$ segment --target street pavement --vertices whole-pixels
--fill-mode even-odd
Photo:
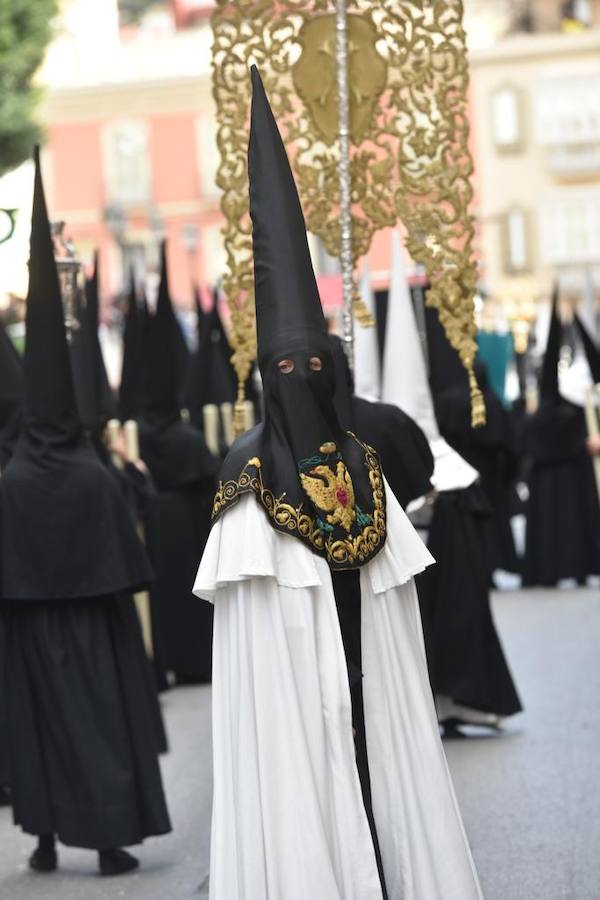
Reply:
[[[600,592],[591,590],[533,591],[496,595],[493,602],[497,621],[526,712],[507,723],[501,736],[476,736],[444,742],[486,900],[600,900]],[[150,840],[138,851],[143,866],[137,874],[117,879],[101,879],[95,875],[95,856],[89,852],[60,848],[61,871],[48,876],[35,875],[26,868],[33,841],[12,827],[8,810],[0,809],[0,900],[203,900],[207,899],[211,788],[210,723],[210,690],[206,688],[179,688],[167,694],[162,702],[172,747],[162,764],[174,830],[171,836]]]

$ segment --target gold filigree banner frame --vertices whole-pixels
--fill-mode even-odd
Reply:
[[[473,299],[477,274],[472,248],[475,227],[470,213],[472,162],[468,145],[467,93],[468,69],[461,0],[347,0],[347,47],[350,96],[352,207],[352,249],[355,260],[368,252],[375,231],[401,221],[407,233],[407,247],[412,258],[425,266],[430,280],[427,303],[437,308],[448,339],[469,372],[475,425],[484,422],[485,411],[472,369],[476,351]],[[228,267],[223,286],[230,306],[233,362],[243,387],[256,354],[254,314],[251,230],[249,218],[246,162],[250,92],[249,65],[256,62],[288,150],[309,231],[317,235],[330,255],[340,256],[340,196],[335,32],[336,0],[218,0],[213,19],[213,91],[217,107],[220,165],[216,181],[223,192],[224,233]]]

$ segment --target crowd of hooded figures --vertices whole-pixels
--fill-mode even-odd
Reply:
[[[258,378],[246,384],[254,426],[231,444],[231,407],[238,389],[216,300],[208,313],[197,300],[197,346],[191,355],[171,301],[165,244],[161,246],[160,285],[152,311],[132,279],[125,315],[122,374],[118,395],[109,385],[98,335],[98,261],[76,303],[77,328],[66,328],[39,161],[36,153],[24,358],[0,329],[0,787],[19,827],[36,839],[29,866],[48,873],[59,865],[57,843],[96,851],[101,875],[122,875],[139,865],[127,848],[171,829],[158,761],[168,748],[157,696],[175,683],[212,683],[213,783],[210,900],[469,900],[482,896],[440,740],[466,725],[495,729],[522,708],[489,607],[493,571],[518,572],[527,586],[600,575],[598,506],[582,408],[561,395],[557,372],[562,328],[554,301],[536,414],[510,413],[494,393],[481,363],[477,370],[487,409],[486,426],[472,430],[468,377],[443,335],[436,312],[422,305],[425,288],[409,289],[398,234],[393,235],[391,276],[382,364],[376,352],[363,353],[357,335],[355,381],[340,339],[328,333],[309,253],[305,223],[287,156],[257,69],[253,69],[248,161],[254,258]],[[517,556],[510,524],[517,480],[529,484],[525,557]],[[593,381],[600,381],[600,356],[584,325],[576,323]],[[422,345],[415,314],[425,315],[426,346]]]

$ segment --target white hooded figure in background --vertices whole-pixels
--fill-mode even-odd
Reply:
[[[214,523],[193,591],[214,604],[213,707],[214,794],[210,884],[210,900],[477,900],[481,894],[442,749],[427,672],[414,576],[434,561],[385,484],[375,451],[339,426],[333,407],[334,375],[326,328],[308,250],[303,216],[284,148],[258,74],[254,67],[249,159],[250,199],[253,233],[259,364],[264,383],[265,421],[235,442],[225,463],[214,509]]]
[[[377,329],[374,325],[364,325],[359,321],[355,321],[354,336],[354,380],[356,396],[372,402],[380,400],[381,394],[381,379]],[[375,302],[367,259],[366,256],[363,261],[359,284],[360,297],[366,312],[374,322],[376,317]]]

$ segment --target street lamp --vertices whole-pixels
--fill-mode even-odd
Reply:
[[[10,209],[0,208],[0,244],[7,242],[12,236],[15,231],[17,209]]]
[[[81,269],[81,260],[77,257],[74,244],[64,233],[65,221],[59,221],[51,224],[51,232],[53,243],[55,261],[58,273],[60,285],[66,334],[68,343],[72,343],[73,333],[79,329],[80,324],[75,314],[75,302],[78,286],[78,275]]]

